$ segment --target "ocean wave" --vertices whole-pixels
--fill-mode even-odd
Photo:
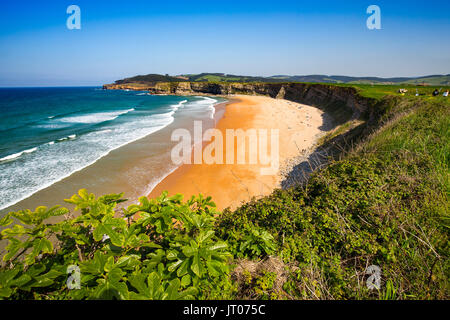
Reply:
[[[46,143],[38,147],[39,151],[24,160],[26,165],[19,161],[12,161],[4,164],[8,170],[0,170],[0,210],[29,197],[39,191],[91,165],[107,155],[114,150],[143,138],[166,127],[175,121],[175,114],[179,108],[179,112],[191,116],[193,111],[195,116],[207,117],[209,111],[213,117],[215,109],[214,105],[218,100],[206,97],[199,97],[199,99],[184,100],[172,105],[165,105],[164,113],[154,114],[154,110],[149,114],[140,109],[136,112],[136,116],[127,117],[127,121],[113,122],[103,125],[95,131],[78,135],[72,134]],[[60,119],[71,120],[76,120],[90,123],[106,121],[113,117],[115,118],[121,115],[135,110],[134,108],[115,112],[100,112],[80,115],[74,114],[60,116],[48,121],[52,123],[64,123]],[[151,190],[159,181],[147,186]],[[92,118],[79,118],[81,117],[94,117]],[[12,158],[12,155],[0,160],[7,158]],[[162,174],[161,179],[167,174]],[[36,148],[25,150],[30,151]]]
[[[143,194],[149,195],[159,183],[160,183],[167,177],[180,167],[181,166],[174,166],[166,172],[164,173],[159,177],[155,179],[149,184],[147,185],[146,190]]]
[[[76,138],[76,134],[72,134],[74,135],[70,135],[56,140],[59,142],[65,141],[68,140],[72,140]]]
[[[83,123],[88,124],[99,123],[113,120],[122,115],[126,114],[135,110],[136,109],[132,108],[130,109],[121,111],[109,112],[103,112],[83,115],[66,117],[64,118],[58,119],[59,122],[72,123]]]
[[[32,153],[38,150],[38,147],[34,147],[29,149],[28,149],[17,153],[6,156],[7,157],[0,158],[0,162],[4,162],[8,161],[15,160],[21,157],[22,155]],[[55,140],[57,141],[51,141],[45,144],[48,145],[53,145],[57,142],[61,142],[69,140],[72,140],[76,138],[76,134],[74,134]]]
[[[216,112],[215,105],[218,101],[218,100],[212,98],[197,96],[203,100],[196,101],[195,104],[209,112],[209,118],[214,120],[215,110]]]
[[[154,119],[169,119],[173,118],[173,116],[176,110],[175,109],[165,113],[155,114],[150,117],[149,118],[150,121]]]
[[[187,104],[188,100],[184,100],[175,105],[172,105],[173,111],[177,112],[176,111],[180,108],[183,108],[186,102]]]
[[[210,119],[214,119],[215,111],[216,111],[215,106],[215,104],[219,101],[217,100],[209,97],[197,96],[195,97],[200,98],[203,100],[195,101],[194,105],[199,107],[204,110],[206,109],[209,113],[209,115]]]
[[[32,126],[35,128],[48,129],[61,129],[65,128],[70,127],[70,124],[68,123],[51,123],[49,124],[41,124]]]
[[[37,147],[35,147],[30,149],[29,149],[13,154],[7,156],[2,158],[0,158],[0,162],[8,161],[13,160],[18,158],[24,154],[26,154],[34,152],[37,150]]]
[[[102,130],[96,131],[94,132],[98,134],[105,133],[109,133],[113,131],[112,129],[106,129]]]
[[[0,203],[0,210],[8,207],[31,196],[37,192],[50,186],[93,164],[114,150],[145,137],[166,127],[174,121],[173,111],[166,113],[141,117],[133,121],[126,122],[118,126],[88,133],[80,136],[72,135],[56,140],[54,145],[45,144],[34,156],[27,160],[27,166],[12,161],[8,170],[0,171],[0,199],[4,199]],[[16,192],[19,185],[22,192],[9,193],[13,188]],[[61,142],[71,140],[70,145]]]
[[[195,102],[203,104],[210,103],[214,103],[218,101],[218,100],[208,97],[202,96],[196,96],[194,97],[202,99],[204,100],[197,101]]]
[[[209,107],[210,113],[211,111],[210,116],[211,117],[209,118],[214,119],[214,117],[216,110],[214,106],[215,105],[213,105]]]
[[[179,102],[177,106],[179,107],[183,107],[186,102],[187,104],[188,100],[184,100],[180,102]]]

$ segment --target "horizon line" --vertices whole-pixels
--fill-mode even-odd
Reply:
[[[374,76],[354,76],[334,74],[329,75],[327,74],[311,74],[297,75],[281,74],[277,74],[270,76],[244,75],[234,74],[230,73],[216,72],[202,72],[200,73],[188,73],[171,75],[169,74],[160,74],[156,73],[140,74],[134,76],[130,76],[122,79],[132,78],[137,76],[146,75],[152,75],[150,74],[159,75],[173,77],[187,75],[214,74],[219,74],[236,76],[245,77],[253,77],[268,78],[280,76],[295,77],[321,76],[336,77],[365,78],[391,79],[395,78],[416,79],[423,78],[439,76],[450,76],[450,73],[446,74],[432,74],[417,76],[392,76],[388,77]],[[35,85],[22,85],[0,86],[0,89],[11,88],[65,88],[98,87],[102,87],[105,83],[97,85],[41,85],[43,86]],[[189,82],[187,79],[185,82]],[[340,84],[346,84],[345,82]],[[119,80],[114,80],[114,82]]]

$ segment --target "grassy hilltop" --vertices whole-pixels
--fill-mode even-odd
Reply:
[[[122,200],[123,195],[110,195],[97,198],[85,190],[65,201],[76,205],[80,213],[76,218],[65,208],[40,208],[11,213],[0,219],[1,237],[9,243],[0,274],[0,298],[9,299],[271,299],[449,299],[449,184],[450,98],[429,96],[431,88],[417,87],[424,96],[415,96],[416,88],[411,86],[405,96],[397,94],[398,86],[354,85],[361,97],[368,97],[370,117],[362,114],[357,127],[344,123],[323,139],[321,148],[333,147],[338,150],[326,165],[315,171],[307,182],[246,203],[234,211],[217,212],[212,199],[201,196],[184,201],[181,195],[169,198],[164,194],[157,199],[140,198],[140,205],[133,205],[122,212],[115,212],[115,205]],[[78,266],[80,271],[80,290],[68,290],[66,269],[71,265]],[[371,290],[366,285],[371,264],[381,268],[380,288]],[[58,223],[48,223],[48,217],[65,217]]]
[[[180,82],[184,81],[197,82],[240,82],[244,83],[257,82],[269,83],[280,82],[297,82],[320,83],[349,84],[368,84],[387,85],[391,84],[406,85],[447,86],[450,86],[450,75],[434,75],[419,77],[403,77],[391,78],[369,77],[330,76],[326,75],[312,75],[298,76],[278,75],[267,77],[244,76],[238,75],[233,75],[221,73],[203,73],[199,74],[190,74],[174,76],[153,74],[135,76],[116,81],[116,84],[137,83],[172,82]]]

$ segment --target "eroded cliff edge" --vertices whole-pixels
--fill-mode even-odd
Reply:
[[[154,94],[197,95],[205,94],[210,95],[231,95],[235,94],[262,95],[280,99],[284,99],[318,107],[329,113],[333,118],[339,122],[346,121],[350,118],[355,119],[365,115],[370,118],[370,112],[367,114],[370,105],[375,102],[372,99],[360,96],[356,88],[350,87],[345,87],[321,84],[295,83],[221,83],[199,82],[159,82],[157,83],[140,83],[108,84],[103,86],[103,89],[112,90],[134,90],[147,91]]]
[[[338,157],[355,143],[366,137],[378,125],[380,110],[380,101],[362,96],[356,88],[349,86],[342,86],[322,84],[300,83],[223,83],[201,82],[157,82],[155,83],[120,83],[104,85],[103,88],[109,90],[132,90],[147,91],[153,94],[193,95],[215,95],[226,96],[238,94],[253,95],[262,95],[277,99],[284,99],[316,107],[324,111],[330,120],[331,127],[325,129],[328,133],[316,147],[305,154],[300,154],[298,159],[283,183],[283,187],[288,187],[294,184],[303,182],[312,171],[326,163],[332,158]]]

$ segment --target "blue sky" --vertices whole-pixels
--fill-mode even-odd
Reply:
[[[324,0],[306,1],[242,0],[212,1],[178,0],[164,1],[142,0],[115,1],[91,0],[41,1],[0,1],[0,86],[102,85],[124,77],[150,73],[175,74],[211,72],[261,76],[280,74],[298,75],[315,74],[362,76],[415,76],[450,73],[450,0],[412,1],[330,1]],[[367,6],[377,4],[381,8],[382,30],[370,30],[366,28]],[[81,10],[81,30],[66,29],[67,6],[77,4]]]

